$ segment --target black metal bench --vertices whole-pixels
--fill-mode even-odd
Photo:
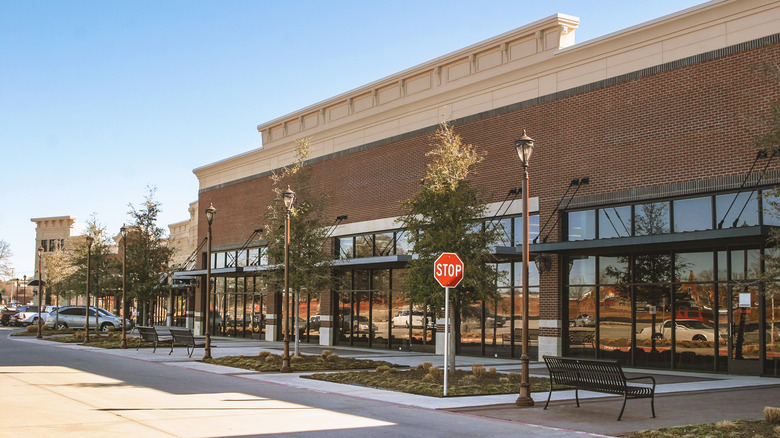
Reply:
[[[140,337],[138,346],[136,350],[139,349],[143,341],[153,342],[154,346],[153,353],[156,352],[156,349],[159,343],[164,342],[171,342],[171,347],[172,349],[173,339],[169,334],[159,332],[155,327],[151,326],[137,326]]]
[[[512,342],[512,338],[514,338],[514,343],[518,344],[522,343],[522,328],[515,328],[512,334],[508,333],[502,333],[502,345],[508,344]],[[539,331],[538,329],[529,329],[529,341],[538,341]]]
[[[170,355],[173,351],[173,343],[186,345],[188,356],[191,357],[196,347],[205,347],[205,342],[198,342],[195,337],[191,329],[179,327],[170,327],[169,329],[173,339]]]
[[[651,409],[653,418],[655,418],[654,404],[655,380],[652,376],[644,376],[629,378],[625,376],[618,361],[577,358],[570,358],[551,356],[542,356],[550,373],[550,390],[546,404],[544,408],[546,410],[549,404],[554,384],[574,387],[577,407],[579,407],[578,390],[584,390],[619,395],[623,395],[623,405],[617,420],[621,420],[626,404],[627,399],[651,398]],[[647,385],[632,385],[627,382],[642,379],[648,379],[652,380],[652,386]]]

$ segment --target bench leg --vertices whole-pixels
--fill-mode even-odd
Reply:
[[[580,407],[580,405],[578,395],[578,387],[575,387],[575,394],[576,406],[579,407]]]
[[[553,389],[552,384],[552,379],[550,382],[550,388],[547,401],[543,409],[544,410],[546,410],[548,407]]]
[[[169,354],[170,355],[172,354],[174,347],[174,343],[172,340],[171,343]]]
[[[654,392],[653,395],[651,397],[651,405],[652,417],[655,418],[656,416],[654,408]]]
[[[139,338],[139,342],[137,347],[136,350],[138,351],[143,341],[143,338]]]
[[[157,352],[156,351],[157,345],[157,341],[155,341],[154,344],[153,353]]]
[[[622,415],[623,415],[626,404],[627,399],[627,395],[624,393],[623,401],[623,405],[619,414],[617,421],[621,421]]]
[[[191,349],[190,346],[191,345],[187,345],[187,352],[189,357],[191,358],[193,353],[194,353],[194,349],[195,347],[193,345]]]

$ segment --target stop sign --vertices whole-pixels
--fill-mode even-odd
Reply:
[[[464,268],[464,264],[457,254],[453,253],[442,253],[436,260],[434,263],[434,277],[442,287],[448,288],[457,286],[463,278]]]

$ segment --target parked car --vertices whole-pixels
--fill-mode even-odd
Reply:
[[[85,308],[82,306],[65,306],[57,309],[47,315],[46,324],[49,327],[58,329],[73,328],[83,328],[85,325]],[[102,331],[107,331],[112,327],[115,329],[121,329],[122,325],[122,318],[111,313],[104,309],[100,308],[90,307],[89,312],[89,323],[91,328],[95,326],[95,317],[97,313],[97,326]],[[127,319],[126,329],[132,328],[132,323]]]
[[[714,314],[711,312],[696,310],[678,310],[675,315],[677,320],[689,319],[692,320],[698,320],[703,322],[709,325],[714,325]],[[666,319],[672,319],[670,317]]]
[[[19,312],[14,307],[3,307],[0,316],[0,325],[7,326],[11,324],[11,320],[12,316]]]
[[[581,314],[574,318],[569,319],[569,327],[595,327],[595,318],[588,314]]]
[[[410,325],[410,313],[409,309],[402,309],[397,312],[396,316],[393,317],[391,322],[393,327],[403,327],[408,328]],[[412,311],[411,316],[411,326],[416,327],[423,328],[425,319],[423,311]]]
[[[379,330],[376,324],[370,324],[369,320],[366,316],[362,315],[355,315],[354,318],[355,324],[351,326],[353,331],[365,332],[369,332],[369,323],[371,328],[375,332]],[[350,315],[346,315],[343,319],[343,330],[348,331],[353,319]]]
[[[38,306],[34,305],[24,305],[22,306],[18,306],[16,310],[18,313],[13,317],[11,321],[11,325],[22,326],[22,327],[27,326],[33,324],[37,324],[38,320]],[[41,318],[44,322],[46,317],[46,312],[41,312]]]
[[[714,327],[699,320],[676,320],[676,341],[709,341],[714,340],[715,334]],[[657,325],[655,332],[656,339],[671,339],[672,321],[668,320],[662,323]],[[637,335],[637,339],[650,339],[653,334],[653,327],[649,326],[642,329]],[[721,337],[725,337],[725,333],[721,333]]]

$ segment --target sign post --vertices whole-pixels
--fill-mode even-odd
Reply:
[[[444,351],[444,382],[443,395],[447,397],[448,391],[449,357],[449,345],[450,341],[449,330],[449,289],[458,285],[463,278],[464,264],[457,254],[453,253],[442,253],[434,263],[434,277],[441,286],[445,288],[445,329],[444,336],[445,340]]]

